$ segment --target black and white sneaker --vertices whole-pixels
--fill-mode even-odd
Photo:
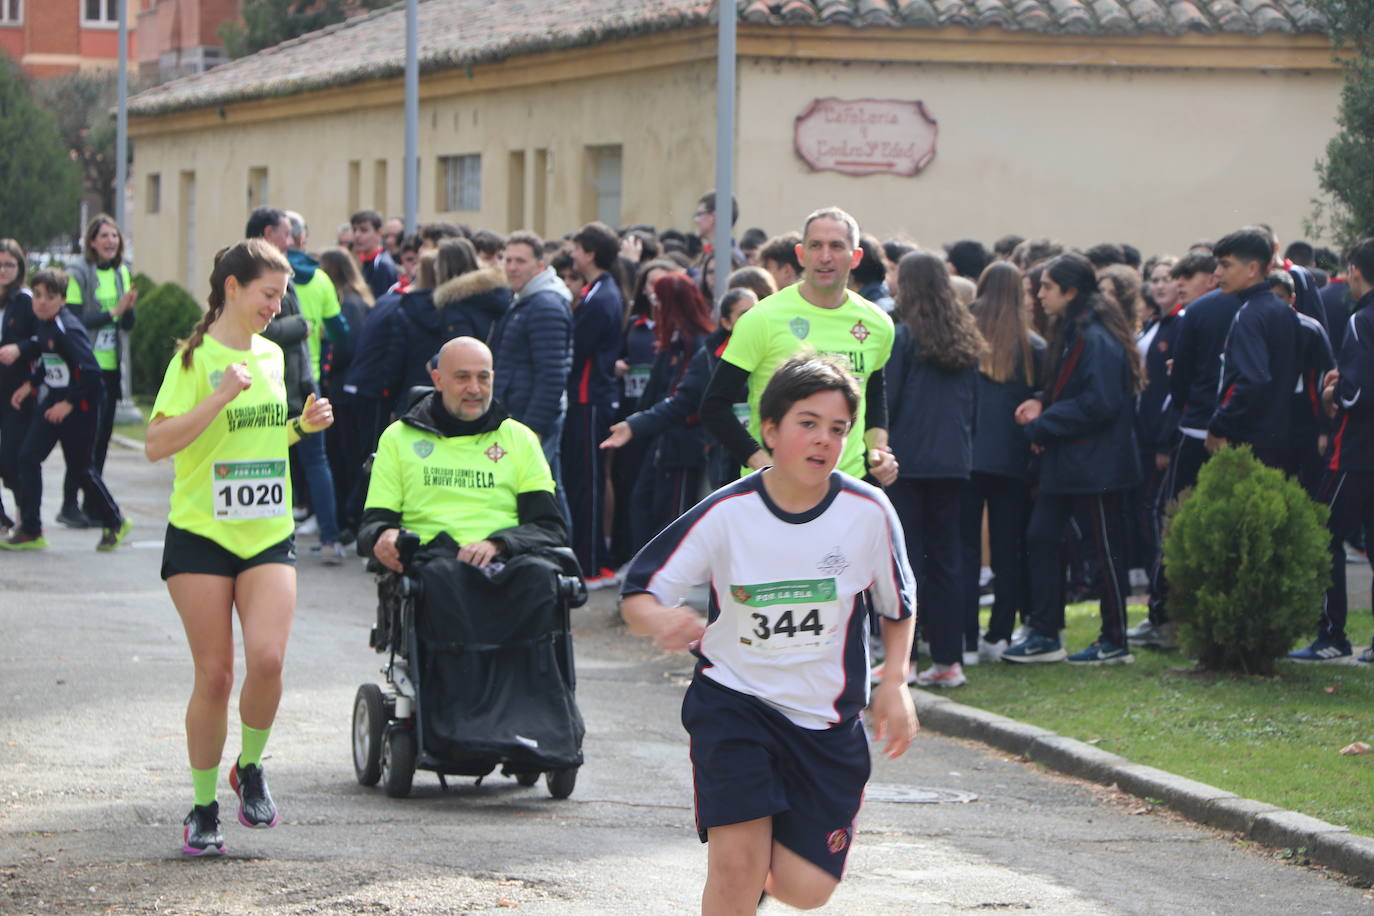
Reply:
[[[218,802],[213,802],[208,805],[194,807],[184,820],[183,853],[190,856],[217,855],[226,852],[220,824]]]
[[[279,820],[279,814],[270,794],[260,765],[241,766],[236,762],[230,773],[230,783],[239,799],[238,821],[245,826],[252,828],[268,828],[276,826]]]

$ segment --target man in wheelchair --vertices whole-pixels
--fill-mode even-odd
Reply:
[[[404,569],[397,541],[403,529],[416,534],[429,557],[451,546],[456,559],[480,568],[541,548],[566,546],[568,530],[554,497],[554,483],[537,436],[493,400],[493,366],[491,350],[476,338],[460,337],[449,341],[438,351],[437,368],[431,371],[435,391],[420,398],[382,434],[375,456],[358,540],[360,556],[374,556],[383,566],[399,573]]]

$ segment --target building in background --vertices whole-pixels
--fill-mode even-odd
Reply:
[[[55,76],[85,69],[116,66],[118,55],[118,0],[0,0],[0,50],[18,62],[25,73],[36,78]],[[129,40],[129,54],[132,61],[135,47],[131,18]],[[145,0],[129,0],[130,17]]]
[[[878,236],[906,235],[931,247],[959,238],[1046,234],[1081,247],[1101,241],[1129,242],[1148,252],[1182,252],[1191,241],[1263,219],[1287,239],[1297,236],[1319,190],[1313,167],[1333,132],[1342,82],[1320,15],[1300,0],[940,0],[739,0],[736,178],[742,226],[785,232],[818,205],[842,205]],[[558,236],[591,219],[688,228],[697,196],[714,182],[716,28],[704,0],[578,0],[510,6],[483,0],[428,0],[420,5],[419,217]],[[141,268],[200,289],[213,251],[240,238],[248,212],[262,203],[299,210],[314,225],[317,243],[361,206],[394,215],[402,209],[404,6],[397,5],[145,92],[130,103]]]
[[[201,73],[225,61],[223,44],[218,35],[220,25],[238,16],[239,0],[130,0],[131,13],[130,28],[137,28],[137,74],[144,83],[159,83],[184,76]],[[136,17],[132,17],[132,8],[137,3],[140,7]]]

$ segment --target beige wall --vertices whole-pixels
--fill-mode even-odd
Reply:
[[[625,75],[561,81],[553,86],[427,98],[423,86],[419,122],[420,167],[418,197],[419,221],[442,218],[503,231],[526,227],[561,236],[594,216],[586,146],[622,145],[622,223],[647,222],[688,226],[696,198],[709,185],[713,171],[713,130],[714,106],[714,73],[710,64],[688,63]],[[250,189],[253,170],[267,167],[267,204],[301,211],[312,229],[311,249],[332,244],[336,228],[352,212],[350,163],[357,160],[357,204],[397,215],[402,211],[403,109],[390,105],[191,131],[158,133],[158,121],[143,122],[136,133],[133,183],[136,197],[134,232],[138,267],[159,280],[178,280],[201,297],[214,250],[239,239],[256,196]],[[464,212],[439,212],[438,156],[482,153],[481,210]],[[511,152],[524,151],[523,205],[519,219],[511,219]],[[148,213],[149,175],[157,174],[161,192],[158,213]],[[544,226],[534,225],[541,180],[546,189]],[[536,175],[536,150],[548,150],[546,175]],[[192,173],[195,185],[193,215],[185,191]],[[385,184],[379,188],[377,161],[384,160]]]
[[[1002,234],[1051,235],[1078,247],[1102,241],[1132,242],[1146,252],[1181,252],[1198,237],[1214,237],[1252,221],[1268,221],[1284,240],[1298,237],[1318,189],[1313,167],[1333,131],[1341,80],[1335,72],[1176,71],[949,65],[777,62],[743,62],[740,71],[738,182],[743,226],[758,225],[771,233],[796,226],[811,209],[833,203],[852,211],[864,229],[883,237],[903,233],[929,247],[969,236],[990,242]],[[940,126],[936,158],[924,172],[911,178],[888,175],[856,177],[810,170],[792,148],[793,120],[814,97],[921,99]]]

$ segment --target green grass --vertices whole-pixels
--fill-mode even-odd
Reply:
[[[145,422],[126,424],[115,424],[113,428],[114,433],[141,442],[145,441],[146,433],[146,419],[150,413],[155,399],[147,396],[135,396],[134,401],[145,418]]]
[[[1314,816],[1374,836],[1374,755],[1342,756],[1338,751],[1356,740],[1374,744],[1374,669],[1368,666],[1301,665],[1282,663],[1275,678],[1199,673],[1180,652],[1136,649],[1134,665],[1093,668],[1054,664],[1027,665],[983,664],[968,670],[969,685],[952,692],[952,699],[1088,742],[1137,763],[1149,765],[1255,799]],[[1072,652],[1092,642],[1099,630],[1096,602],[1069,606],[1065,648]],[[1350,613],[1354,631],[1363,633],[1370,619],[1368,608]],[[1143,619],[1144,607],[1131,607],[1131,624]]]

